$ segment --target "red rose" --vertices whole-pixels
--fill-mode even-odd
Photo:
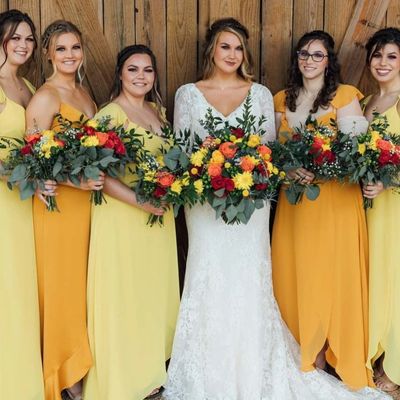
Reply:
[[[393,153],[395,154],[392,154],[391,161],[394,165],[396,165],[400,164],[400,158],[398,154],[397,153]]]
[[[225,188],[228,192],[232,192],[235,188],[234,182],[233,180],[229,178],[225,178],[224,186]]]
[[[218,190],[224,188],[225,188],[225,178],[221,176],[211,177],[211,184],[214,190]]]
[[[30,145],[28,144],[24,146],[21,149],[21,154],[23,155],[27,155],[32,153],[32,149]]]
[[[267,171],[268,173],[266,166],[263,164],[261,163],[257,165],[256,168],[261,175],[263,176],[267,176]]]
[[[259,183],[261,184],[256,184],[255,187],[256,190],[262,191],[266,189],[267,189],[268,185],[265,183]]]
[[[83,126],[84,131],[86,132],[88,136],[94,136],[96,133],[95,129],[89,126],[85,126],[87,125]]]
[[[240,128],[231,128],[231,134],[232,134],[238,138],[242,138],[245,134],[244,130]]]
[[[115,148],[115,152],[120,155],[122,155],[126,154],[126,150],[124,144],[121,142],[120,142],[116,144]]]
[[[379,165],[382,166],[387,165],[389,162],[390,164],[391,156],[391,155],[389,151],[382,150],[379,156],[378,161]]]
[[[153,193],[154,197],[159,198],[163,197],[166,194],[166,190],[163,188],[159,186],[157,186]]]
[[[336,157],[334,153],[330,150],[326,150],[323,154],[327,162],[328,161],[330,163],[334,162],[336,159]]]
[[[292,135],[292,140],[295,141],[301,141],[301,135],[297,133],[296,133]]]

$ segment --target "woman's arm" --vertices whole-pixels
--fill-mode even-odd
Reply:
[[[134,191],[117,179],[107,176],[106,175],[104,183],[104,192],[110,196],[125,203],[130,205],[141,209],[149,213],[160,216],[164,214],[165,209],[161,208],[157,208],[149,203],[139,203],[136,198]]]

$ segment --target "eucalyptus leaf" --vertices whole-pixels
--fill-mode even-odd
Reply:
[[[312,201],[316,200],[318,197],[320,193],[320,187],[317,185],[312,184],[306,186],[305,193],[308,199]]]

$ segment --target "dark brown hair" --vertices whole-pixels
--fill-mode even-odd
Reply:
[[[393,44],[397,45],[400,51],[400,30],[396,28],[390,27],[388,28],[382,29],[378,31],[372,36],[369,39],[365,47],[367,51],[366,60],[366,64],[369,66],[373,55],[375,52],[380,50],[387,44]]]
[[[290,111],[295,112],[296,110],[296,101],[303,86],[303,78],[298,65],[298,57],[297,52],[311,42],[317,40],[321,41],[328,54],[328,60],[327,67],[324,78],[324,84],[317,96],[309,113],[316,113],[319,107],[327,110],[340,82],[340,67],[334,49],[335,44],[333,38],[326,32],[319,30],[314,30],[303,35],[299,40],[294,50],[292,57],[292,61],[289,73],[289,79],[286,91],[286,105]]]

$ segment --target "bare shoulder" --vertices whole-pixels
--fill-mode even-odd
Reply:
[[[26,110],[31,109],[41,108],[49,112],[55,110],[56,113],[59,108],[60,104],[60,100],[59,95],[56,89],[50,85],[45,84],[40,87],[35,93],[32,98]]]

